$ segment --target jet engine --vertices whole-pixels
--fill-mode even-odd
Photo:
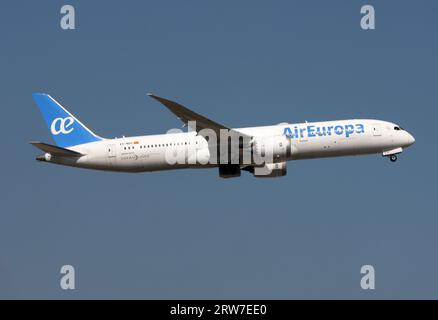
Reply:
[[[254,138],[252,146],[254,155],[254,159],[256,163],[273,163],[286,161],[291,155],[291,139],[284,135],[277,135],[279,136],[257,137]]]
[[[219,176],[222,178],[232,178],[239,177],[241,176],[241,172],[240,165],[232,164],[228,164],[226,165],[220,165],[219,168]]]

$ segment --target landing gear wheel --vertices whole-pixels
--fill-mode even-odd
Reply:
[[[391,155],[390,158],[391,163],[392,162],[396,162],[397,160],[397,156],[395,155]]]

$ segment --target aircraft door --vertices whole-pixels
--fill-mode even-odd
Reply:
[[[106,148],[108,163],[110,165],[111,165],[115,164],[116,156],[116,145],[112,144],[111,145],[107,145]]]
[[[374,125],[373,123],[373,136],[381,136],[381,125],[379,123],[375,123]]]

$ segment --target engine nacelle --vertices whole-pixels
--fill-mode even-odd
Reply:
[[[231,165],[220,165],[219,168],[219,176],[222,178],[229,178],[240,177],[241,175],[241,171],[240,166],[239,164],[235,165],[233,164],[229,164]]]
[[[271,163],[282,162],[288,159],[291,155],[291,139],[284,135],[276,135],[278,136],[258,137],[254,138],[253,147],[254,157],[258,157],[260,163]]]
[[[266,164],[262,167],[254,167],[254,171],[253,173],[254,177],[259,177],[261,178],[265,177],[269,178],[270,177],[278,177],[285,176],[287,173],[287,166],[286,162],[279,162],[275,163],[268,163]]]

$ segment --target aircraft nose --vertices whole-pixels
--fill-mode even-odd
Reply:
[[[415,138],[410,133],[406,133],[408,134],[408,144],[409,146],[415,143]]]

